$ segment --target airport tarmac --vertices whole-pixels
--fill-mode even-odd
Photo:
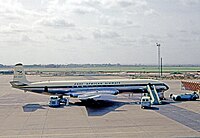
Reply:
[[[134,94],[132,97],[127,94],[120,94],[114,102],[106,102],[99,106],[86,106],[74,99],[70,99],[72,103],[68,106],[57,108],[52,108],[48,107],[49,96],[45,95],[40,95],[28,92],[27,93],[10,87],[9,81],[12,80],[12,76],[6,75],[0,75],[0,138],[50,138],[60,137],[63,138],[70,137],[79,138],[98,138],[105,137],[112,138],[153,137],[200,137],[200,100],[183,102],[175,102],[171,100],[166,100],[164,105],[155,105],[150,109],[141,109],[138,103],[141,94]],[[123,78],[125,77],[97,76],[82,76],[60,77],[50,77],[28,76],[28,79],[32,81],[49,80],[83,79],[100,79],[104,78],[108,79],[112,78]],[[181,90],[180,84],[180,80],[163,80],[171,87],[165,94],[166,98],[168,98],[170,93],[185,93],[186,91]]]

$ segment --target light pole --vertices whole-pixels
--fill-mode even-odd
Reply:
[[[161,63],[160,67],[161,69],[160,70],[161,76],[162,78],[163,70],[163,61],[161,56]]]
[[[158,66],[159,78],[160,76],[160,44],[158,43],[156,43],[156,45],[158,48]]]

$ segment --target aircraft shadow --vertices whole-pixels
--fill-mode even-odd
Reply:
[[[33,112],[39,109],[45,109],[42,105],[38,104],[27,104],[22,107],[24,112]]]
[[[159,108],[157,107],[151,106],[153,107],[145,108],[145,110],[159,110]]]
[[[88,114],[88,116],[101,116],[106,114],[110,112],[122,112],[127,110],[115,110],[118,108],[128,103],[124,102],[110,101],[99,101],[97,102],[92,103],[90,102],[79,102],[73,103],[73,105],[84,106],[85,106]]]
[[[165,99],[167,100],[162,100],[162,105],[173,104],[179,103],[181,102],[174,101],[170,99]]]

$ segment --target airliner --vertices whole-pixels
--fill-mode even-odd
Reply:
[[[162,93],[170,88],[163,82],[157,80],[147,79],[124,79],[102,80],[79,80],[57,81],[47,81],[33,82],[29,82],[26,78],[25,72],[22,64],[20,63],[19,63],[15,65],[14,70],[14,77],[12,81],[10,82],[13,88],[16,88],[21,90],[28,91],[40,94],[57,95],[75,97],[82,101],[91,100],[91,99],[96,101],[99,100],[109,100],[113,98],[113,96],[117,95],[124,92],[145,92],[147,88],[145,87],[149,84],[150,84],[154,85],[158,93]]]

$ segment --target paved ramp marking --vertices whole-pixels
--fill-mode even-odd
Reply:
[[[190,111],[180,107],[176,107],[178,106],[167,104],[169,105],[163,105],[159,106],[159,110],[155,111],[165,116],[182,124],[196,131],[200,132],[200,114]]]

